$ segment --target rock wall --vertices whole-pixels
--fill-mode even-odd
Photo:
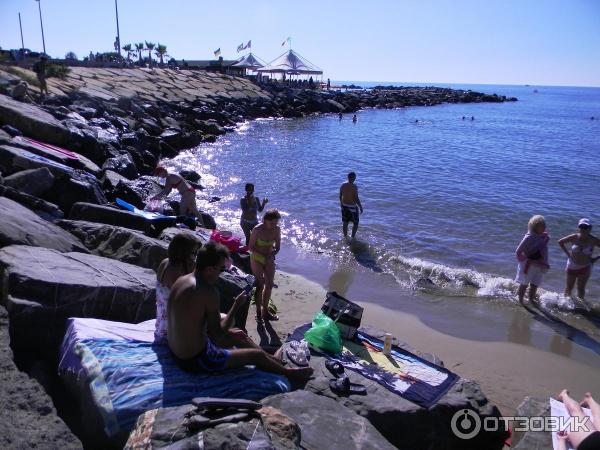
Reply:
[[[32,448],[49,449],[82,449],[81,443],[58,416],[50,398],[39,384],[17,368],[14,363],[12,351],[9,345],[8,326],[8,315],[6,309],[0,305],[0,406],[0,448],[7,449],[28,449]]]

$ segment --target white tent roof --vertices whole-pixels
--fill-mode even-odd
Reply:
[[[323,71],[319,68],[311,63],[296,52],[290,49],[289,51],[281,55],[266,66],[257,70],[260,72],[283,73],[290,75],[307,75],[311,74],[318,75],[322,75]]]
[[[247,55],[242,57],[231,66],[235,67],[244,68],[248,69],[255,70],[259,69],[265,66],[265,63],[260,61],[260,59],[256,57],[251,53]]]

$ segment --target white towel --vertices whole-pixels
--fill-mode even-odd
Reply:
[[[550,415],[553,417],[563,417],[565,424],[570,416],[566,408],[563,403],[550,397]],[[558,441],[557,432],[562,430],[552,430],[552,435],[553,449],[556,450],[558,449]],[[592,417],[590,410],[588,408],[582,407],[584,414],[590,417],[588,424],[591,423]],[[567,449],[572,450],[571,446],[567,441]]]

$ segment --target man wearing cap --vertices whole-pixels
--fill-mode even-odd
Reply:
[[[594,247],[600,247],[600,240],[591,234],[592,226],[591,221],[586,218],[581,218],[578,223],[578,232],[562,238],[558,241],[560,246],[568,258],[566,268],[566,281],[565,296],[570,297],[576,282],[577,285],[578,298],[582,300],[585,298],[585,288],[591,274],[592,266],[600,257],[592,257]]]
[[[204,223],[201,212],[198,209],[196,203],[195,189],[182,177],[178,174],[170,173],[163,167],[160,166],[155,169],[154,174],[160,178],[165,178],[165,187],[157,194],[149,199],[152,200],[157,200],[165,197],[170,193],[172,189],[177,189],[181,195],[180,206],[180,215],[185,216],[194,215],[198,220],[199,226],[204,227]]]

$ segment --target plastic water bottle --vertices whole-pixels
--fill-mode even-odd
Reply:
[[[386,334],[384,339],[383,354],[388,355],[390,355],[392,347],[392,335],[390,334]]]

